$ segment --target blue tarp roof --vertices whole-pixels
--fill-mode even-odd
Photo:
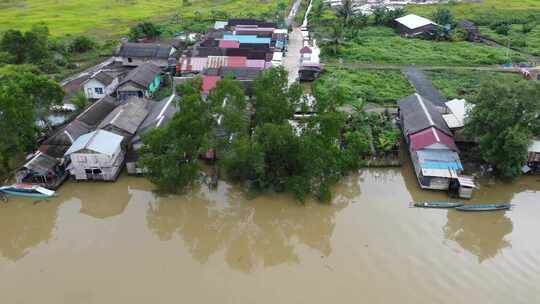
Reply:
[[[241,43],[264,44],[270,44],[271,40],[271,38],[260,38],[255,35],[235,35],[227,34],[223,36],[224,41],[225,40],[233,40],[238,41]]]
[[[460,160],[459,156],[456,152],[449,150],[430,150],[428,149],[416,151],[421,168],[426,169],[443,169],[464,170]]]

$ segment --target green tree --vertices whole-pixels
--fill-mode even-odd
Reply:
[[[20,64],[25,62],[26,58],[26,41],[24,35],[19,31],[10,29],[5,32],[0,43],[0,49],[8,54],[12,57],[12,63],[16,64]]]
[[[35,24],[30,31],[23,33],[17,30],[7,30],[0,41],[0,51],[8,53],[13,60],[11,63],[17,64],[28,63],[38,64],[51,57],[48,46],[49,30],[44,24]]]
[[[18,85],[17,81],[12,78],[4,77],[0,70],[0,130],[2,130],[2,136],[0,136],[0,173],[7,173],[10,168],[10,160],[23,153],[32,142],[35,136],[35,124],[33,112],[33,105],[30,99],[28,99],[25,93]]]
[[[288,87],[288,75],[286,70],[282,67],[267,69],[257,77],[253,83],[253,94],[252,101],[255,109],[254,122],[256,126],[260,126],[266,123],[270,123],[281,124],[292,118],[295,110],[300,104],[302,94],[302,90],[299,84],[294,84]]]
[[[216,142],[219,149],[227,149],[232,138],[246,134],[248,130],[248,124],[246,108],[246,98],[243,86],[239,81],[233,79],[231,75],[226,75],[223,79],[218,82],[215,88],[211,90],[208,98],[213,113],[215,113],[217,126],[220,132],[216,137]]]
[[[540,97],[540,83],[522,81],[516,84],[498,83],[491,82],[484,83],[474,104],[474,108],[469,113],[465,128],[465,134],[478,140],[478,149],[483,160],[495,168],[495,173],[504,178],[514,179],[520,175],[520,168],[527,156],[527,149],[530,137],[537,132],[540,124],[538,118],[540,114],[540,105],[538,101]]]
[[[164,128],[152,130],[143,137],[143,146],[140,151],[139,164],[146,169],[148,178],[162,191],[173,193],[181,192],[196,181],[199,170],[198,156],[205,144],[207,135],[211,125],[211,118],[208,105],[202,99],[200,95],[201,82],[199,77],[177,86],[182,98],[179,104],[180,110]]]
[[[81,53],[83,53],[91,50],[95,48],[96,46],[96,42],[90,38],[85,36],[78,36],[70,43],[69,48],[70,52]]]
[[[72,98],[71,96],[70,103],[72,103],[75,107],[77,112],[81,112],[83,110],[88,106],[89,102],[86,96],[83,91],[78,91]]]
[[[453,29],[455,23],[454,18],[450,10],[443,8],[438,8],[433,14],[433,18],[434,22],[442,26],[448,26]]]
[[[6,66],[0,70],[0,78],[7,80],[12,80],[11,84],[16,84],[16,87],[10,87],[9,90],[20,92],[19,98],[21,96],[31,102],[33,109],[32,114],[35,120],[40,120],[46,124],[48,124],[47,116],[49,116],[51,107],[55,105],[59,105],[63,102],[64,93],[63,89],[54,81],[44,75],[41,75],[35,67],[22,65],[16,66]]]
[[[152,39],[159,37],[162,33],[160,28],[153,23],[151,22],[141,22],[130,29],[129,37],[130,41],[135,42],[139,39],[145,38]]]

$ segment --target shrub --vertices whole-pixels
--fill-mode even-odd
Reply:
[[[95,48],[96,46],[96,42],[89,38],[85,36],[78,36],[71,42],[69,48],[70,52],[83,53],[91,50]]]

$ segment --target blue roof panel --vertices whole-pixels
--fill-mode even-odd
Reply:
[[[271,42],[271,38],[260,38],[255,35],[235,35],[227,34],[223,36],[223,40],[233,40],[238,41],[241,43],[264,44],[270,44]]]

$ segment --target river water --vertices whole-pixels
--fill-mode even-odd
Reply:
[[[250,199],[237,187],[221,181],[216,192],[200,187],[183,196],[159,197],[152,193],[152,185],[144,179],[122,176],[117,183],[66,183],[60,190],[59,196],[47,202],[37,203],[24,199],[12,199],[0,207],[0,303],[9,303],[294,303],[540,303],[540,182],[537,177],[527,177],[514,184],[482,184],[473,201],[483,202],[510,201],[517,205],[511,211],[480,214],[459,213],[455,211],[418,209],[408,207],[411,200],[445,199],[445,195],[419,190],[409,165],[399,169],[375,169],[363,170],[344,179],[335,189],[336,195],[331,205],[309,202],[304,206],[294,202],[289,195],[270,194]]]

